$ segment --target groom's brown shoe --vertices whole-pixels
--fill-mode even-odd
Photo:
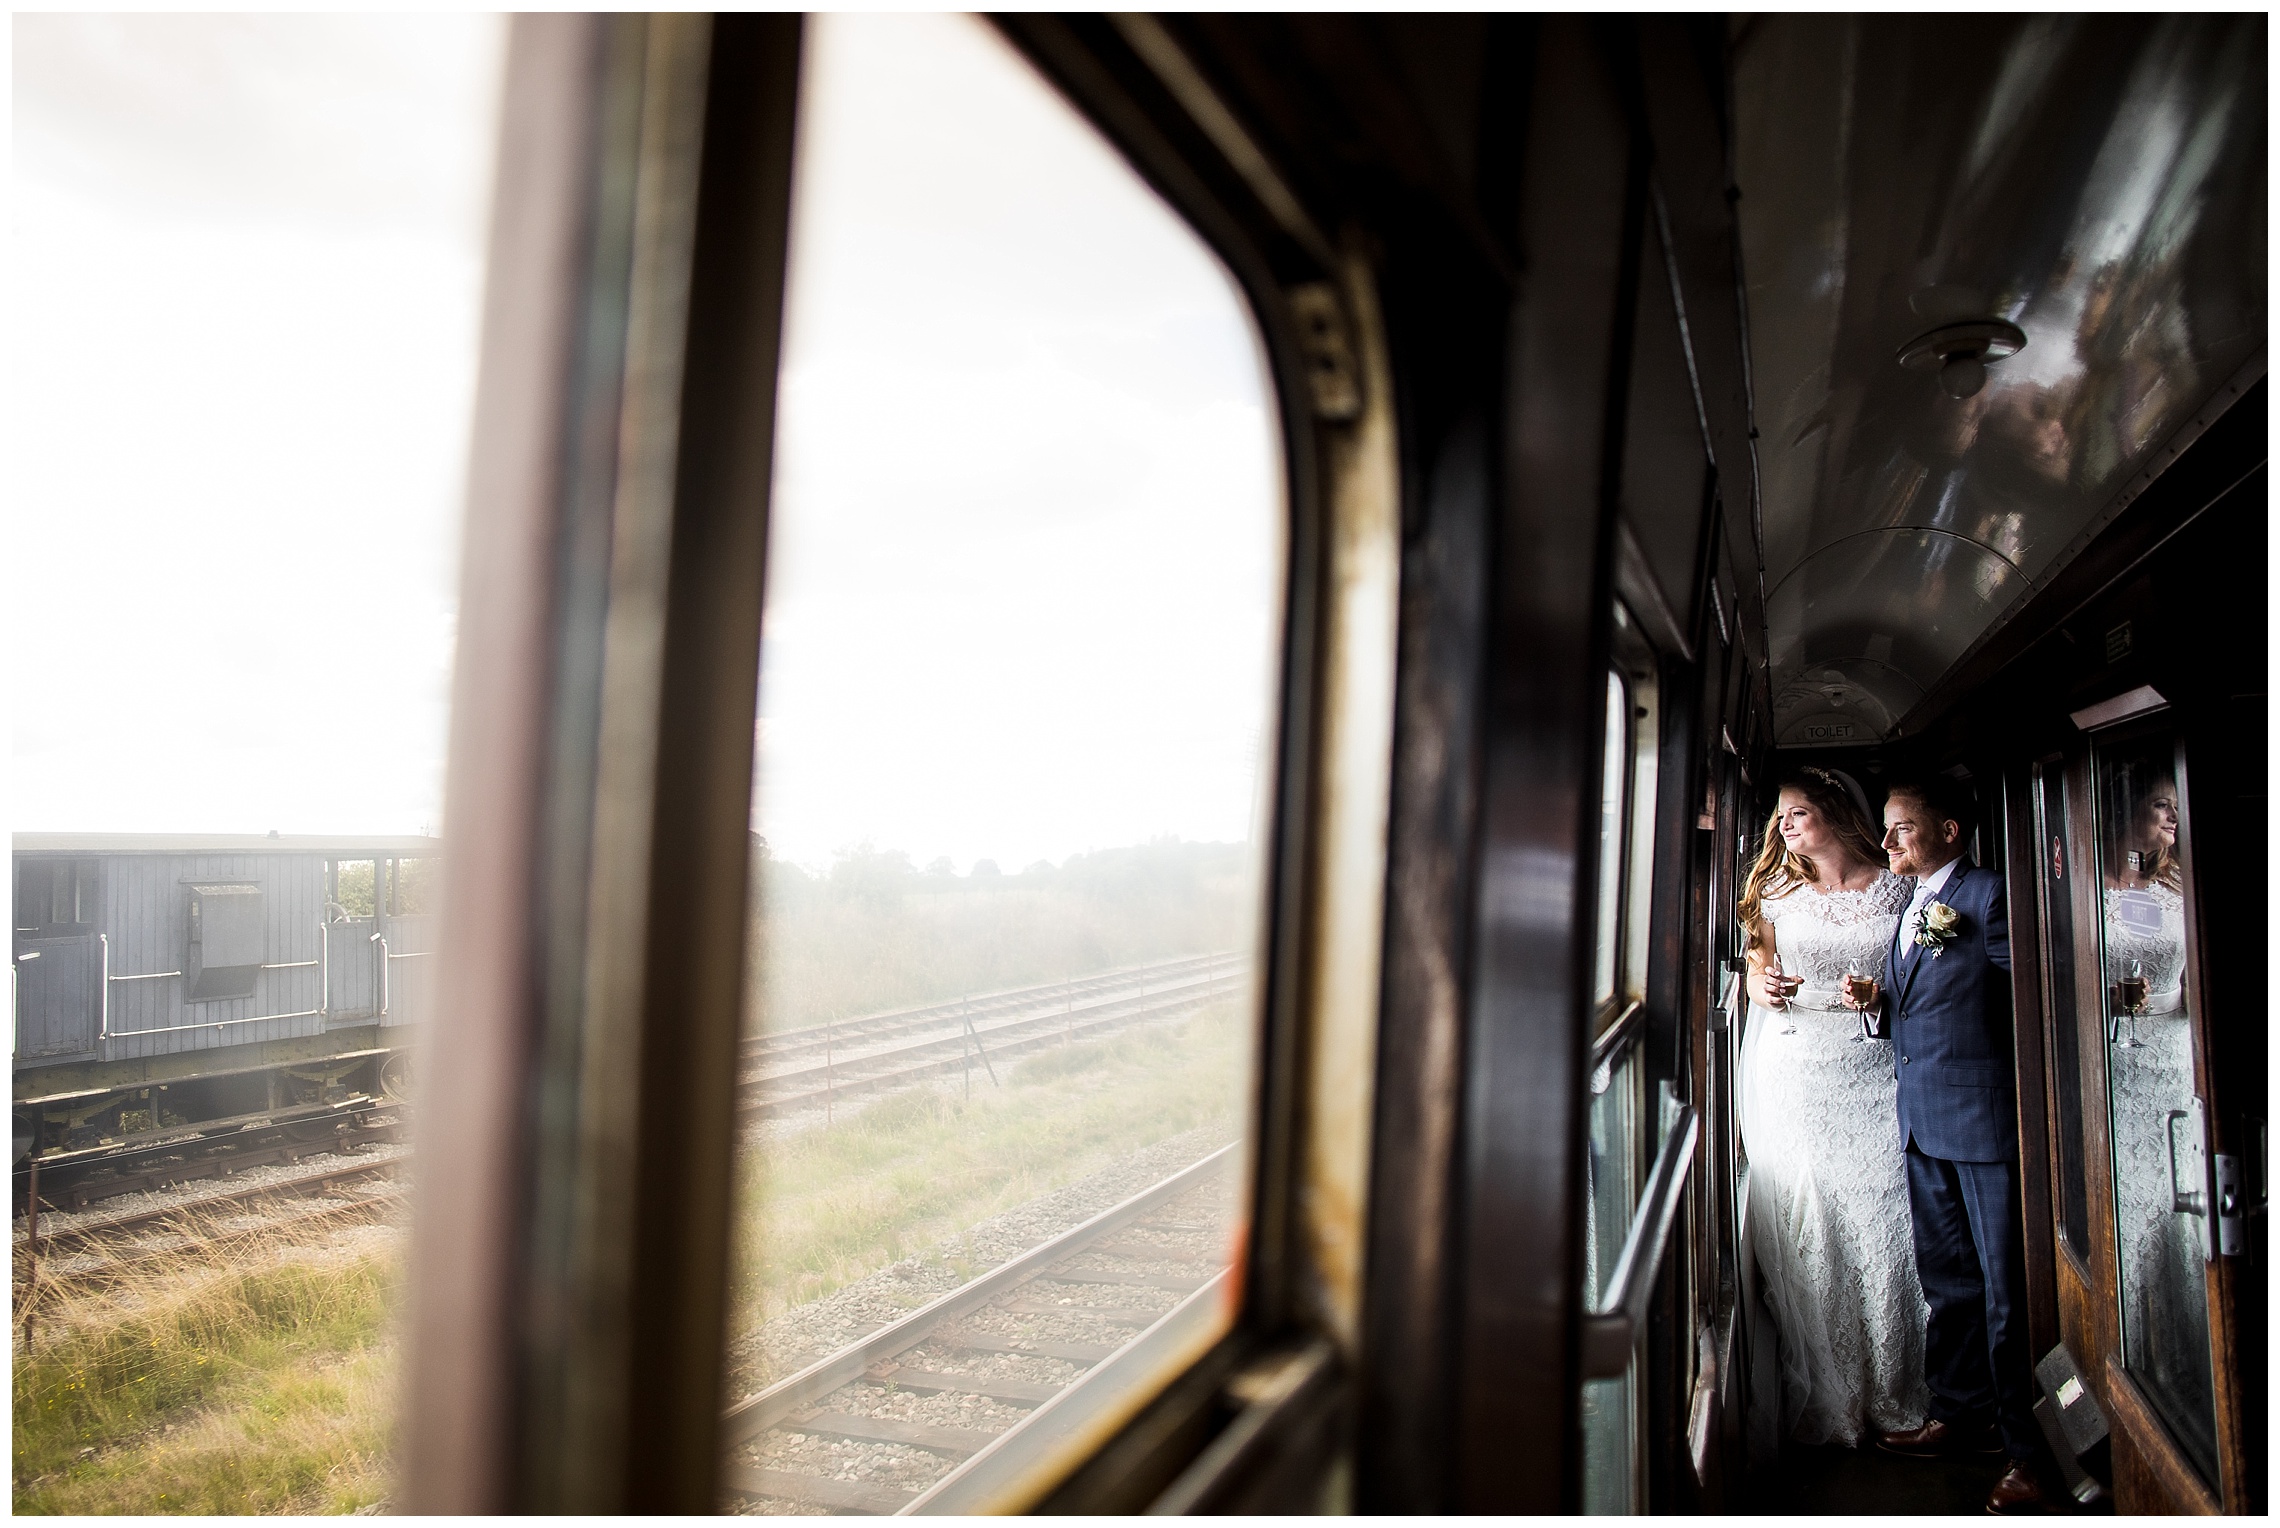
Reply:
[[[1999,1515],[2041,1514],[2050,1510],[2051,1504],[2032,1465],[2025,1461],[2013,1459],[2003,1476],[1994,1487],[1986,1503],[1986,1512]]]
[[[1879,1447],[1899,1455],[1923,1458],[1939,1458],[2002,1453],[2005,1446],[1994,1423],[1977,1428],[1960,1427],[1935,1419],[1918,1428],[1902,1432],[1880,1434],[1876,1440]]]

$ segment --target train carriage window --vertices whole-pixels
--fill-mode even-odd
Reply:
[[[1634,1044],[1617,1060],[1600,1064],[1590,1079],[1585,1240],[1587,1304],[1603,1308],[1616,1293],[1611,1282],[1628,1232],[1637,1211],[1643,1166],[1640,1149],[1643,1120],[1640,1051]],[[1581,1414],[1584,1454],[1584,1511],[1594,1514],[1625,1514],[1633,1510],[1638,1459],[1636,1363],[1619,1376],[1584,1381]]]
[[[362,911],[372,913],[375,865],[438,852],[459,602],[458,576],[505,24],[495,15],[46,15],[12,19],[12,403],[5,619],[21,662],[13,667],[15,1311],[15,1510],[59,1514],[369,1513],[396,1496],[397,1297],[410,1221],[406,1090],[427,949],[398,926],[342,926],[328,865],[362,864]],[[217,1237],[137,1242],[135,1227],[191,1206]]]
[[[2207,1480],[2216,1481],[2216,1424],[2205,1264],[2213,1258],[2206,1125],[2196,1072],[2185,902],[2190,849],[2184,838],[2174,730],[2162,722],[2095,739],[2093,751],[2100,940],[2106,1032],[2117,1289],[2124,1363]]]
[[[1620,672],[1610,671],[1607,680],[1598,862],[1598,903],[1595,929],[1593,998],[1604,1004],[1616,995],[1623,905],[1623,854],[1628,784],[1631,760],[1629,692]]]
[[[1018,1502],[1054,1466],[1067,1419],[1127,1407],[1227,1327],[1244,1200],[1285,514],[1274,403],[1247,308],[1214,255],[990,29],[966,18],[823,16],[810,22],[803,80],[760,683],[751,962],[728,1355],[730,1508],[770,1511],[972,1510]],[[822,1362],[831,1383],[790,1382]]]
[[[1642,1040],[1647,1029],[1642,1008],[1651,897],[1660,718],[1654,652],[1620,602],[1614,608],[1614,664],[1607,676],[1593,987],[1594,1060],[1589,1080],[1584,1295],[1586,1309],[1607,1310],[1621,1295],[1612,1282],[1625,1244],[1642,1212],[1641,1187],[1675,1113],[1668,1079],[1659,1082],[1650,1108]],[[1585,1380],[1581,1401],[1586,1512],[1629,1513],[1643,1500],[1640,1369],[1636,1352],[1622,1372]]]
[[[1608,673],[1605,705],[1592,997],[1603,1025],[1621,1010],[1617,999],[1639,996],[1645,985],[1646,921],[1652,900],[1642,893],[1651,873],[1659,714],[1653,655],[1626,609],[1615,606],[1616,663]]]

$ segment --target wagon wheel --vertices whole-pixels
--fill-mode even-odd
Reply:
[[[379,1080],[382,1093],[388,1100],[399,1103],[408,1101],[412,1082],[409,1053],[400,1051],[389,1054],[382,1062],[379,1069]]]

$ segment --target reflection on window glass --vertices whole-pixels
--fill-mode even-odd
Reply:
[[[1650,656],[1641,644],[1624,660],[1630,672],[1626,690],[1630,755],[1626,810],[1628,833],[1620,983],[1625,997],[1638,998],[1646,990],[1650,927],[1653,908],[1655,820],[1659,759],[1659,690]],[[1626,613],[1619,622],[1619,631],[1631,630]]]
[[[2084,1156],[2079,1014],[2076,990],[2073,910],[2066,780],[2063,766],[2055,760],[2036,766],[2034,777],[2044,956],[2048,975],[2047,1009],[2051,1022],[2054,1091],[2057,1117],[2060,1235],[2078,1256],[2088,1259],[2088,1181]]]
[[[1279,612],[1282,506],[1275,424],[1248,314],[1215,258],[1104,143],[984,25],[959,18],[822,16],[811,25],[805,66],[760,697],[751,1004],[739,1095],[744,1123],[730,1340],[730,1508],[765,1511],[965,1509],[1002,1502],[1045,1430],[1026,1427],[1048,1398],[1064,1419],[1158,1381],[1229,1320],[1251,1068],[1262,821]],[[839,1354],[844,1382],[796,1396],[781,1381]]]
[[[1593,1000],[1605,1002],[1615,995],[1623,889],[1622,863],[1625,793],[1630,751],[1628,719],[1631,706],[1621,674],[1610,671],[1607,684],[1601,806]]]
[[[1640,1160],[1642,1068],[1635,1043],[1624,1056],[1601,1066],[1591,1079],[1586,1190],[1585,1285],[1587,1307],[1605,1309],[1615,1293],[1611,1282],[1638,1207],[1642,1165]],[[1626,1513],[1633,1510],[1633,1481],[1637,1451],[1635,1365],[1621,1377],[1587,1380],[1583,1385],[1584,1511],[1591,1513]]]
[[[392,1297],[407,1218],[399,1185],[410,1049],[427,1014],[461,507],[503,28],[495,17],[19,16],[13,24],[15,394],[6,609],[14,651],[14,1209],[16,1213],[15,1508],[46,1513],[343,1512],[386,1505],[396,1380]],[[154,1212],[186,1216],[198,1240],[145,1237]]]
[[[2215,1481],[2214,1406],[2204,1268],[2209,1234],[2207,1169],[2185,991],[2184,871],[2173,733],[2165,729],[2101,744],[2095,753],[2101,884],[2101,939],[2106,1005],[2116,1253],[2125,1362],[2209,1480]]]

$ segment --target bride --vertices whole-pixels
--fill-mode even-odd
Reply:
[[[1804,1444],[1857,1444],[1865,1432],[1901,1431],[1921,1425],[1929,1399],[1922,1369],[1926,1308],[1915,1270],[1891,1045],[1863,1039],[1860,1017],[1841,997],[1847,974],[1883,980],[1885,958],[1913,885],[1889,872],[1861,808],[1836,775],[1811,768],[1783,789],[1737,909],[1748,938],[1750,1012],[1741,1059],[1741,1126],[1749,1163],[1749,1229],[1778,1336],[1781,1430]]]

